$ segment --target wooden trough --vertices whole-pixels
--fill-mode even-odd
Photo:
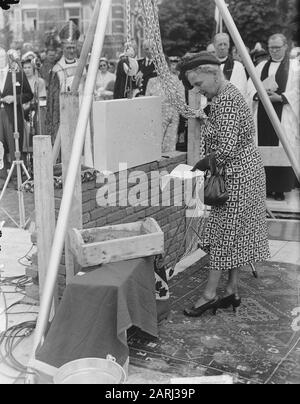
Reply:
[[[300,220],[283,220],[277,219],[275,220],[271,219],[266,222],[268,223],[269,239],[272,240],[286,241],[295,242],[300,242]]]
[[[142,221],[133,223],[83,230],[72,229],[69,233],[71,250],[75,256],[79,265],[84,268],[104,264],[138,258],[163,254],[164,250],[164,234],[156,221],[151,218]]]

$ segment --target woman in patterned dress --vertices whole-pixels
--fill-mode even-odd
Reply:
[[[234,85],[226,81],[216,58],[205,51],[189,57],[179,65],[180,77],[189,88],[195,88],[203,95],[212,100],[211,111],[204,129],[204,135],[207,155],[195,165],[194,170],[198,169],[202,171],[209,169],[209,159],[211,155],[215,156],[218,167],[224,169],[225,181],[229,196],[229,200],[222,206],[212,208],[208,223],[200,241],[200,247],[210,255],[210,271],[207,285],[202,296],[193,307],[184,311],[185,315],[192,317],[198,317],[211,308],[215,313],[218,308],[227,308],[232,306],[234,310],[241,305],[241,301],[238,290],[238,274],[242,268],[251,264],[267,260],[270,256],[266,218],[266,197],[265,174],[262,159],[254,142],[255,132],[254,122],[249,107],[241,94]],[[228,271],[229,275],[225,298],[219,299],[217,295],[217,288],[223,271]]]

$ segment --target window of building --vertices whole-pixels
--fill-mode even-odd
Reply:
[[[87,25],[86,8],[89,8],[90,6],[83,5],[82,2],[69,2],[64,5],[65,13],[65,20],[68,21],[70,20],[74,22],[79,28],[81,32],[84,32],[84,27],[88,26]],[[106,34],[108,35],[112,35],[113,33],[113,29],[112,8],[111,8],[109,16],[106,30]],[[89,18],[91,18],[92,13],[89,13]]]
[[[66,21],[73,21],[81,30],[82,19],[81,12],[81,8],[80,6],[74,7],[70,7],[69,4],[67,8],[65,8],[65,17]]]
[[[38,27],[38,17],[37,10],[24,10],[23,13],[24,30],[29,31],[36,31]]]

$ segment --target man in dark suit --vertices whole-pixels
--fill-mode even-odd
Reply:
[[[157,77],[157,74],[155,66],[152,58],[151,47],[151,43],[148,39],[143,42],[143,50],[145,57],[139,60],[138,59],[139,68],[139,72],[137,76],[137,77],[142,79],[142,83],[140,89],[139,96],[145,96],[148,83],[151,78],[156,77]]]
[[[5,49],[0,47],[0,141],[3,144],[5,152],[9,154],[10,163],[15,160],[15,144],[14,133],[16,129],[14,122],[14,107],[13,84],[12,67],[16,69],[16,83],[17,105],[17,116],[20,152],[22,151],[23,139],[23,128],[24,130],[23,121],[23,113],[22,104],[26,103],[32,100],[33,96],[30,86],[26,77],[21,68],[17,67],[16,62],[11,62],[11,66],[9,63],[9,59]]]

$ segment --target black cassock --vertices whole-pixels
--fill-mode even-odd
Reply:
[[[33,97],[30,85],[24,72],[20,70],[16,73],[16,85],[17,107],[17,123],[18,127],[15,129],[14,108],[14,103],[9,104],[2,102],[0,104],[1,111],[0,134],[0,139],[4,145],[5,151],[10,154],[11,160],[15,160],[15,143],[13,134],[17,128],[19,136],[19,147],[22,152],[23,141],[24,121],[24,113],[22,105],[31,101]],[[14,91],[13,86],[13,81],[12,72],[9,70],[2,93],[0,90],[0,99],[3,99],[7,96],[13,96]],[[10,125],[4,125],[6,120]]]
[[[265,167],[266,173],[267,193],[282,193],[289,192],[297,185],[297,180],[292,168],[288,167]],[[262,147],[271,146],[279,146],[279,139],[261,101],[259,101],[257,122],[258,124],[258,145]],[[285,58],[280,64],[276,74],[276,80],[278,87],[277,94],[282,95],[286,90],[288,79],[290,63],[289,58]],[[286,101],[282,103],[274,103],[273,106],[280,121],[281,121],[282,117],[283,108]],[[270,59],[263,68],[261,76],[261,81],[263,81],[269,77],[269,70],[272,60]]]

